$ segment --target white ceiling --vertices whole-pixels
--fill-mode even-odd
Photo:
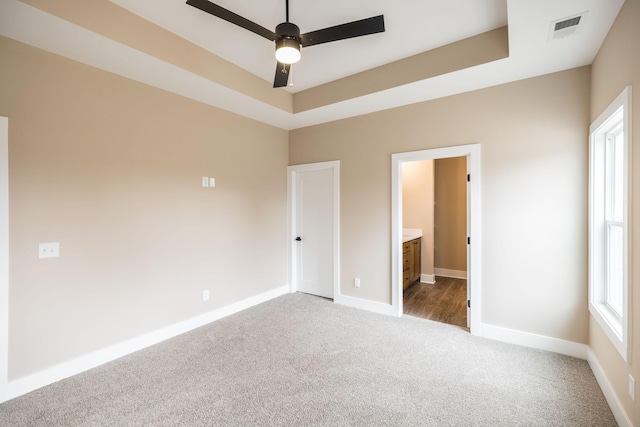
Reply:
[[[293,129],[474,90],[590,64],[625,0],[348,0],[290,0],[290,19],[305,32],[381,14],[385,16],[386,32],[378,34],[305,48],[301,62],[294,67],[295,92],[409,56],[505,25],[509,25],[509,54],[508,58],[295,114],[289,113],[100,35],[16,0],[1,0],[0,5],[0,34],[108,71],[285,129]],[[111,0],[131,11],[271,82],[275,71],[272,42],[185,4],[185,0]],[[284,20],[284,0],[216,0],[217,4],[270,29]],[[581,33],[561,40],[548,41],[550,22],[586,12]]]

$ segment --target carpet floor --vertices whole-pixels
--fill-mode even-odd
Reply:
[[[582,426],[604,427],[617,425],[587,362],[579,359],[475,337],[456,327],[409,316],[395,318],[340,306],[324,299],[291,293],[99,367],[35,391],[0,405],[0,425],[5,426]]]

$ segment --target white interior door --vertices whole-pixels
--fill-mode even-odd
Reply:
[[[296,173],[296,202],[294,247],[296,264],[295,269],[295,287],[297,291],[329,298],[334,298],[334,225],[333,221],[334,211],[334,173],[332,169],[301,171]]]

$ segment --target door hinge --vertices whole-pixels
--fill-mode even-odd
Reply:
[[[468,300],[467,303],[467,307],[470,308],[471,307],[470,302],[470,300]]]
[[[468,237],[467,240],[467,244],[470,245],[470,237]]]
[[[467,182],[470,182],[470,174],[467,174]]]

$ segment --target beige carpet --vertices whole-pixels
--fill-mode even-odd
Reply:
[[[150,348],[0,405],[0,426],[438,426],[616,426],[615,421],[587,363],[582,360],[473,337],[459,328],[411,317],[395,318],[338,306],[326,300],[302,294],[291,294],[276,299]]]

